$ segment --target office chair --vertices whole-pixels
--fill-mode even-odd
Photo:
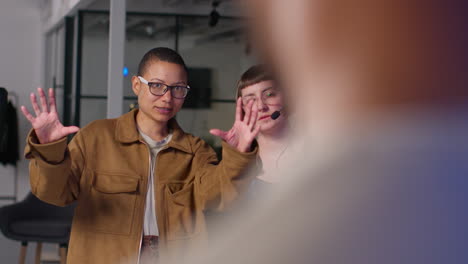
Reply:
[[[28,242],[37,242],[36,250],[35,263],[39,264],[41,260],[42,243],[52,243],[59,244],[60,263],[65,264],[66,260],[66,249],[68,244],[72,221],[75,205],[71,205],[64,207],[60,207],[48,204],[40,200],[30,192],[25,199],[17,203],[1,207],[0,210],[0,229],[7,238],[21,242],[21,247],[19,259],[20,264],[25,264],[26,253]]]

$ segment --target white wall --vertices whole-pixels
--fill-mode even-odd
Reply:
[[[22,117],[19,107],[22,104],[29,105],[29,93],[42,84],[42,60],[43,52],[41,19],[38,5],[38,1],[30,0],[1,0],[0,9],[0,86],[5,87],[8,91],[13,92],[18,96],[18,102],[12,102],[16,105],[18,112],[20,156],[21,159],[17,166],[17,171],[19,178],[19,200],[23,199],[30,189],[28,172],[27,161],[23,159],[22,155],[25,144],[25,138],[30,127],[26,119]],[[20,243],[15,241],[9,240],[0,234],[0,263],[17,263],[19,253]],[[13,181],[15,170],[13,166],[4,166],[0,163],[0,196],[12,195],[14,186]],[[34,243],[29,248],[28,252],[27,263],[33,263],[34,251]],[[12,201],[0,201],[0,206],[10,203]]]
[[[3,0],[1,4],[0,13],[0,86],[4,87],[9,91],[15,93],[18,97],[18,102],[14,102],[18,111],[20,151],[20,161],[17,166],[19,179],[19,199],[23,198],[29,190],[29,179],[28,174],[27,161],[23,159],[22,155],[25,144],[25,139],[30,126],[28,122],[22,115],[19,108],[20,105],[30,105],[29,98],[29,93],[33,91],[42,84],[42,63],[43,49],[42,32],[40,14],[37,2],[30,0]],[[6,167],[0,164],[0,195],[7,195],[13,193],[13,185],[14,169],[10,166]]]

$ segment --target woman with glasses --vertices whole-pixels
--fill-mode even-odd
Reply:
[[[251,186],[255,188],[279,181],[280,179],[275,178],[276,173],[271,173],[278,170],[284,162],[284,156],[288,146],[287,134],[288,130],[288,118],[284,106],[284,100],[283,95],[271,73],[262,65],[255,65],[244,72],[239,81],[237,87],[237,97],[242,103],[244,113],[250,112],[247,106],[253,103],[257,108],[258,112],[257,123],[259,127],[259,132],[256,140],[259,148],[257,160],[257,176]]]
[[[216,155],[210,146],[199,138],[186,133],[180,128],[174,118],[183,105],[185,97],[190,90],[185,63],[178,53],[168,48],[155,48],[146,53],[139,64],[138,75],[132,77],[132,88],[138,99],[139,108],[114,119],[97,120],[83,128],[63,126],[58,118],[53,90],[49,89],[49,104],[42,89],[38,89],[41,108],[39,108],[35,94],[30,94],[35,117],[23,106],[22,111],[33,127],[27,139],[26,156],[30,161],[30,176],[32,192],[41,199],[49,203],[61,206],[77,202],[69,246],[68,263],[142,263],[173,254],[180,255],[181,247],[188,250],[194,246],[193,240],[204,237],[205,225],[204,213],[209,209],[223,209],[227,203],[236,198],[237,190],[249,181],[241,172],[256,157],[256,151],[251,151],[251,143],[260,129],[255,126],[257,120],[257,111],[253,101],[243,106],[239,100],[237,115],[232,129],[219,136],[223,139],[223,161],[218,163]],[[67,146],[66,136],[78,132]]]

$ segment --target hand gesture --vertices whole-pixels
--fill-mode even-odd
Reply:
[[[222,139],[232,146],[236,148],[241,152],[246,152],[250,150],[251,143],[257,135],[259,131],[259,126],[256,126],[258,115],[258,110],[256,104],[254,105],[255,100],[251,100],[246,106],[245,114],[246,115],[242,116],[242,102],[241,98],[238,98],[236,106],[236,112],[235,121],[232,127],[229,131],[224,131],[217,129],[211,129],[210,133],[221,138]]]
[[[42,88],[38,88],[38,91],[41,103],[41,108],[40,110],[37,101],[35,93],[31,93],[30,98],[36,117],[32,116],[25,106],[21,106],[21,110],[24,115],[29,121],[31,123],[34,130],[40,143],[43,144],[51,142],[56,141],[70,134],[77,132],[79,128],[75,126],[64,127],[62,123],[59,120],[56,108],[55,97],[54,92],[52,88],[49,89],[49,104],[48,106],[44,91]]]

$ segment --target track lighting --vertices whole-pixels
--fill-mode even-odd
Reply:
[[[215,27],[219,21],[220,15],[216,9],[219,5],[220,3],[221,2],[216,0],[212,2],[212,5],[213,9],[210,14],[209,26],[211,27]]]

